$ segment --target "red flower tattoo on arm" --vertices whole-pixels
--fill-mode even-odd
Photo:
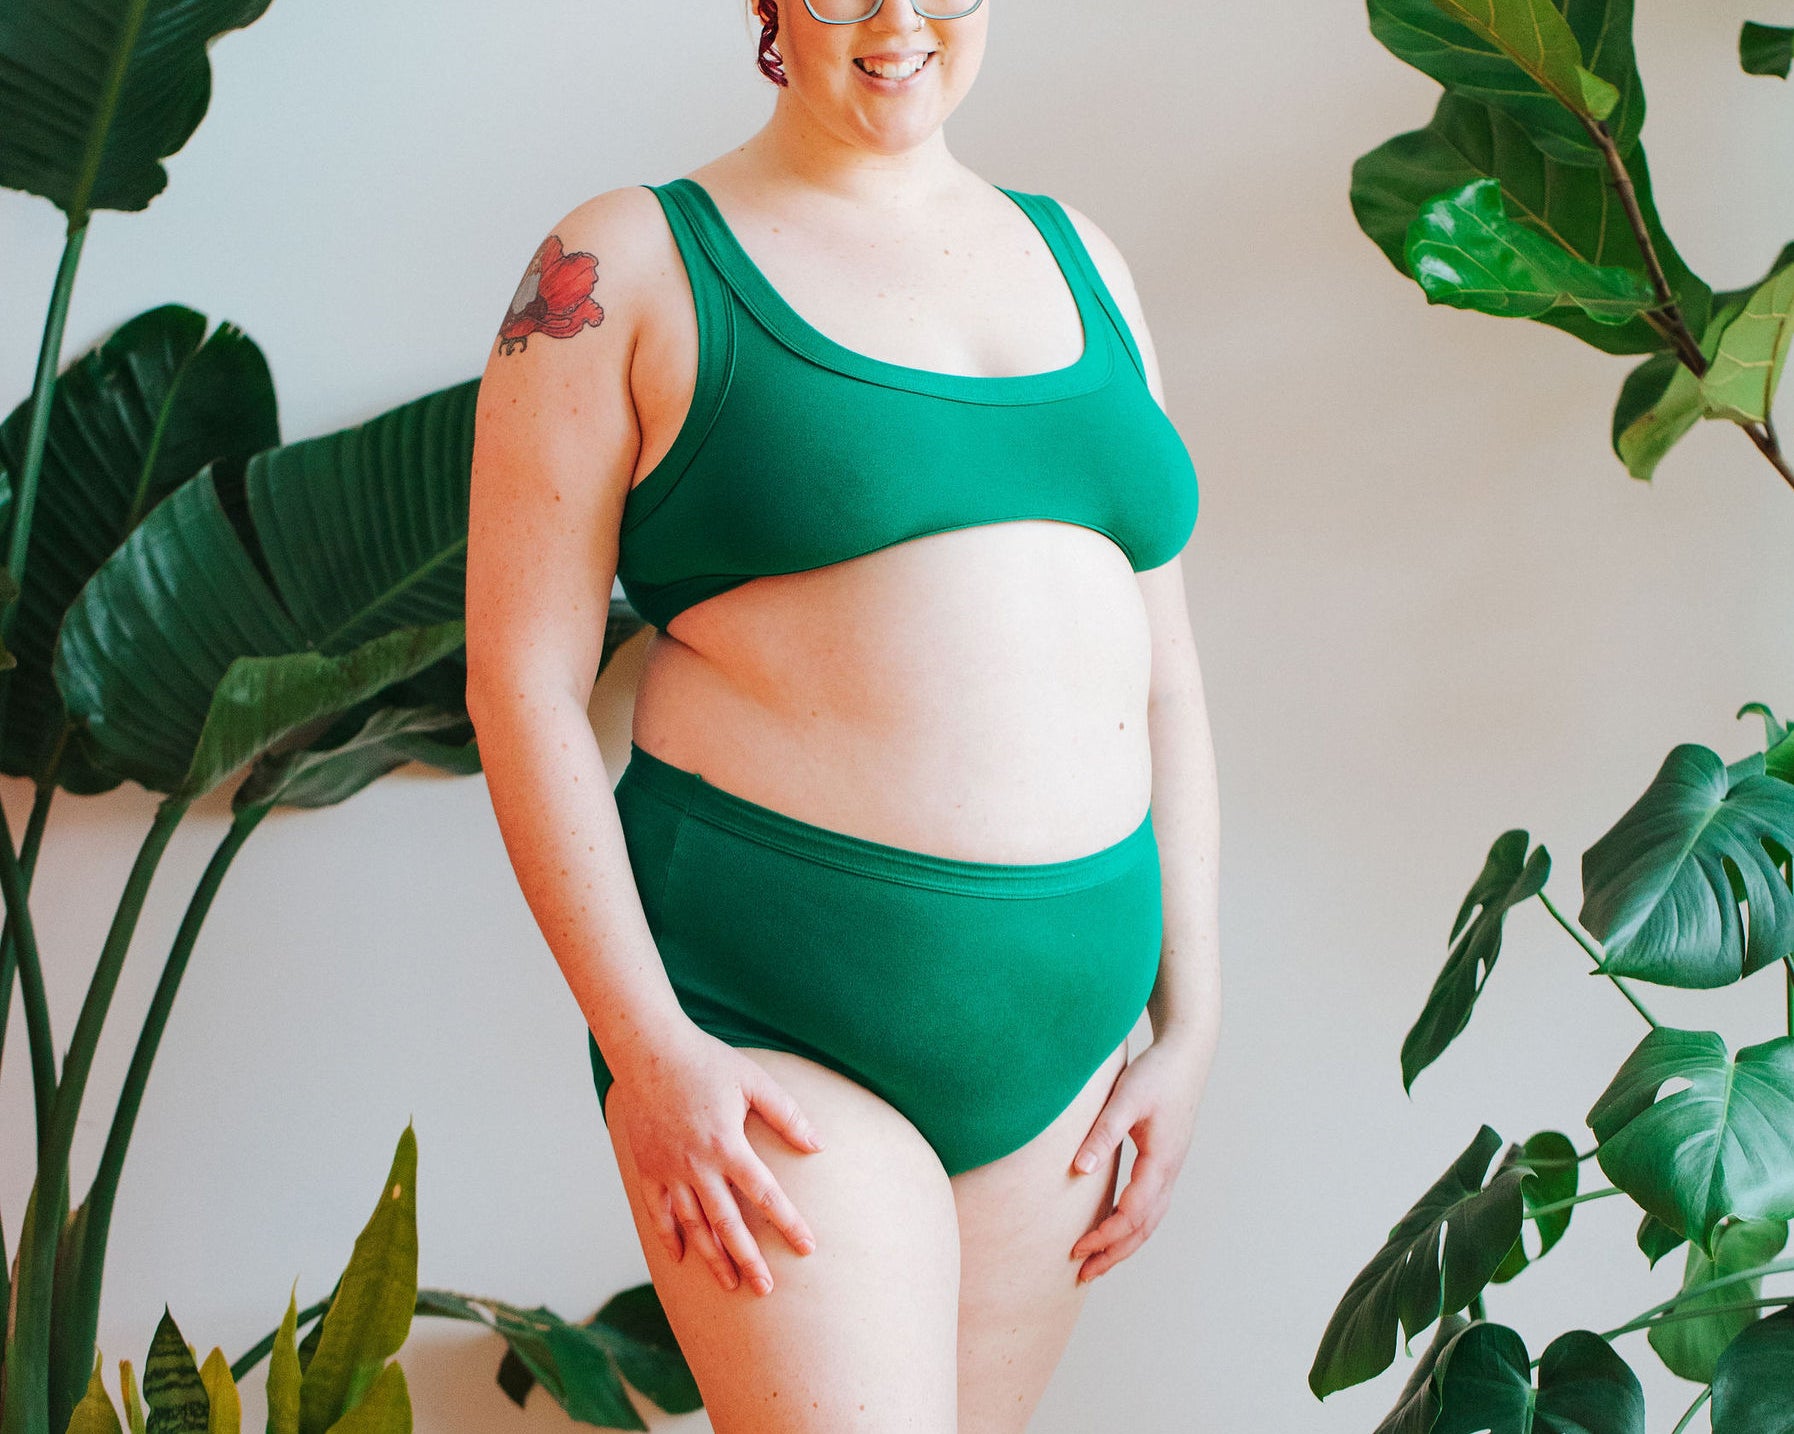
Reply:
[[[586,326],[602,324],[605,313],[593,297],[596,280],[597,258],[586,252],[565,253],[558,236],[550,234],[535,253],[511,301],[509,311],[499,330],[501,355],[526,348],[528,336],[539,332],[560,339],[574,336]]]

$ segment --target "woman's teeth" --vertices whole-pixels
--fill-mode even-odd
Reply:
[[[854,63],[865,72],[883,78],[895,80],[905,79],[917,72],[929,61],[933,51],[896,64],[856,57]]]

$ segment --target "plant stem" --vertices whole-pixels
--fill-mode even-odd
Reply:
[[[238,812],[216,848],[193,893],[171,947],[123,1083],[111,1128],[87,1199],[87,1225],[72,1286],[73,1304],[57,1313],[67,1330],[68,1363],[62,1374],[65,1379],[83,1378],[91,1368],[109,1227],[123,1165],[142,1098],[164,1029],[199,932],[233,859],[270,807],[258,804]]]
[[[1526,1218],[1536,1219],[1538,1216],[1550,1213],[1588,1201],[1626,1193],[1617,1187],[1607,1187],[1593,1191],[1580,1193],[1573,1197],[1543,1205],[1527,1213]]]
[[[1673,1309],[1647,1320],[1634,1321],[1602,1336],[1608,1338],[1625,1333],[1691,1318],[1703,1318],[1711,1315],[1754,1310],[1770,1306],[1786,1306],[1794,1303],[1794,1294],[1769,1296],[1753,1300],[1687,1309]]]
[[[1651,1317],[1671,1308],[1693,1295],[1705,1293],[1743,1281],[1794,1270],[1794,1258],[1769,1263],[1728,1274],[1679,1291],[1675,1296],[1648,1309],[1629,1323],[1603,1337],[1610,1338],[1615,1334],[1642,1327],[1650,1322]]]
[[[21,995],[25,1011],[35,1099],[38,1159],[41,1164],[50,1141],[57,1083],[52,1032],[34,923],[29,908],[25,875],[15,849],[8,820],[0,804],[0,890],[4,895],[7,923],[15,938]]]
[[[28,897],[36,861],[55,788],[53,782],[46,787],[41,782],[37,789],[18,859],[25,893]],[[0,1055],[3,1055],[5,1033],[8,1023],[13,979],[16,973],[17,949],[12,920],[9,914],[0,930]]]
[[[1683,1434],[1692,1419],[1711,1397],[1712,1389],[1710,1383],[1696,1398],[1675,1427],[1671,1434]]]
[[[1617,975],[1602,970],[1602,955],[1583,935],[1580,930],[1561,913],[1542,888],[1538,895],[1548,911],[1585,951],[1595,963],[1598,972],[1607,976],[1652,1028],[1657,1029],[1660,1025]]]
[[[3,1434],[50,1434],[50,1358],[54,1269],[61,1224],[58,1215],[67,1193],[70,1157],[77,1120],[101,1030],[153,875],[169,840],[192,800],[170,796],[161,801],[128,877],[84,1000],[58,1082],[47,1140],[40,1147],[38,1170],[32,1196],[37,1216],[18,1253],[18,1276],[13,1294],[17,1322],[9,1333]],[[20,879],[9,836],[0,852],[0,875],[6,879],[9,902]]]

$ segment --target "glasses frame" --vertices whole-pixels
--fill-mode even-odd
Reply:
[[[862,23],[876,15],[882,7],[884,0],[873,0],[865,14],[850,20],[837,20],[818,15],[810,0],[804,0],[805,7],[813,19],[824,24],[838,25]],[[912,6],[921,17],[934,20],[948,20],[965,18],[982,6],[983,0],[975,0],[963,10],[947,15],[935,14],[923,8],[917,0],[911,0]]]

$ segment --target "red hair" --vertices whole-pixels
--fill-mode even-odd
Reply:
[[[773,47],[778,31],[778,22],[777,0],[760,0],[756,8],[763,21],[757,60],[759,69],[773,82],[782,87],[789,85],[782,67],[782,58]]]

